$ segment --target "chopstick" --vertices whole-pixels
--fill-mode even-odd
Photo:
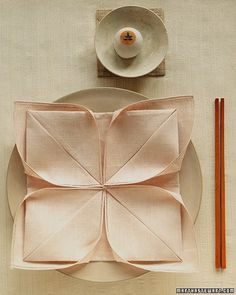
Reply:
[[[215,265],[216,269],[222,268],[221,267],[221,216],[220,210],[221,208],[220,187],[220,178],[221,180],[220,173],[220,105],[219,98],[216,98],[215,101]]]
[[[225,176],[224,153],[224,98],[218,99],[220,98],[216,98],[215,101],[215,267],[218,269],[226,269],[226,250],[225,227]]]
[[[226,268],[226,247],[225,226],[225,169],[224,148],[224,98],[221,98],[220,105],[220,186],[221,206],[221,268],[224,269]]]

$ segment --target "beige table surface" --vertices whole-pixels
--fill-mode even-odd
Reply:
[[[93,43],[95,27],[95,9],[115,8],[117,4],[116,0],[0,0],[0,134],[0,199],[0,236],[0,295],[49,295],[126,294],[155,295],[175,294],[175,287],[236,287],[236,122],[236,0],[162,0],[130,1],[120,0],[118,5],[136,4],[152,7],[162,7],[165,11],[166,24],[169,34],[169,50],[166,62],[166,76],[161,78],[141,78],[134,80],[115,78],[97,78],[96,67],[96,59]],[[12,222],[7,203],[6,190],[6,174],[9,157],[14,144],[12,112],[13,108],[13,101],[17,99],[49,101],[83,88],[89,88],[95,86],[113,86],[135,90],[151,97],[191,94],[195,95],[196,115],[192,139],[196,147],[202,167],[204,185],[202,206],[196,225],[196,231],[200,255],[200,272],[193,274],[172,274],[150,273],[139,278],[117,283],[94,283],[73,279],[55,271],[33,271],[13,270],[9,269]],[[226,180],[227,212],[227,255],[228,261],[227,270],[222,273],[214,270],[214,113],[213,100],[214,96],[226,96]]]

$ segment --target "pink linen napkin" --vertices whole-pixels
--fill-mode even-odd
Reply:
[[[17,210],[14,223],[12,250],[12,266],[17,268],[32,269],[59,269],[93,261],[114,261],[126,263],[146,270],[159,271],[191,271],[196,268],[198,259],[193,224],[179,192],[179,173],[184,155],[190,139],[193,121],[193,97],[181,97],[147,100],[130,105],[113,113],[95,113],[85,107],[71,104],[16,102],[15,112],[16,143],[27,177],[27,194]]]

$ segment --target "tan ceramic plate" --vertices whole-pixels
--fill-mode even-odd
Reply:
[[[119,76],[132,78],[142,76],[154,70],[163,60],[166,54],[168,46],[168,38],[165,26],[161,19],[153,12],[147,8],[136,6],[125,6],[116,9],[107,14],[102,20],[98,26],[95,37],[95,47],[98,58],[105,68],[106,68],[111,72]],[[132,27],[140,31],[143,37],[143,44],[141,52],[134,58],[128,59],[121,59],[116,53],[113,46],[114,35],[123,27]]]
[[[96,88],[79,91],[59,99],[57,102],[74,103],[83,105],[93,110],[98,112],[113,111],[122,107],[128,104],[136,102],[148,98],[140,94],[127,90],[116,88]],[[192,217],[196,219],[200,207],[201,199],[202,182],[200,166],[193,144],[190,143],[185,157],[180,175],[181,194]],[[62,270],[61,272],[77,278],[93,281],[105,282],[116,281],[133,278],[145,273],[145,271],[121,263],[109,262],[93,262],[83,266]],[[26,191],[26,181],[19,155],[15,147],[14,149],[9,162],[7,180],[7,188],[10,211],[14,217],[14,215],[17,207],[25,195]]]

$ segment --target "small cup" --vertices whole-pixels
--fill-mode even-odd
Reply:
[[[134,28],[129,27],[125,27],[121,29],[115,34],[114,43],[114,48],[117,54],[122,58],[127,59],[132,58],[138,55],[140,52],[142,48],[143,42],[143,38],[140,32]]]

